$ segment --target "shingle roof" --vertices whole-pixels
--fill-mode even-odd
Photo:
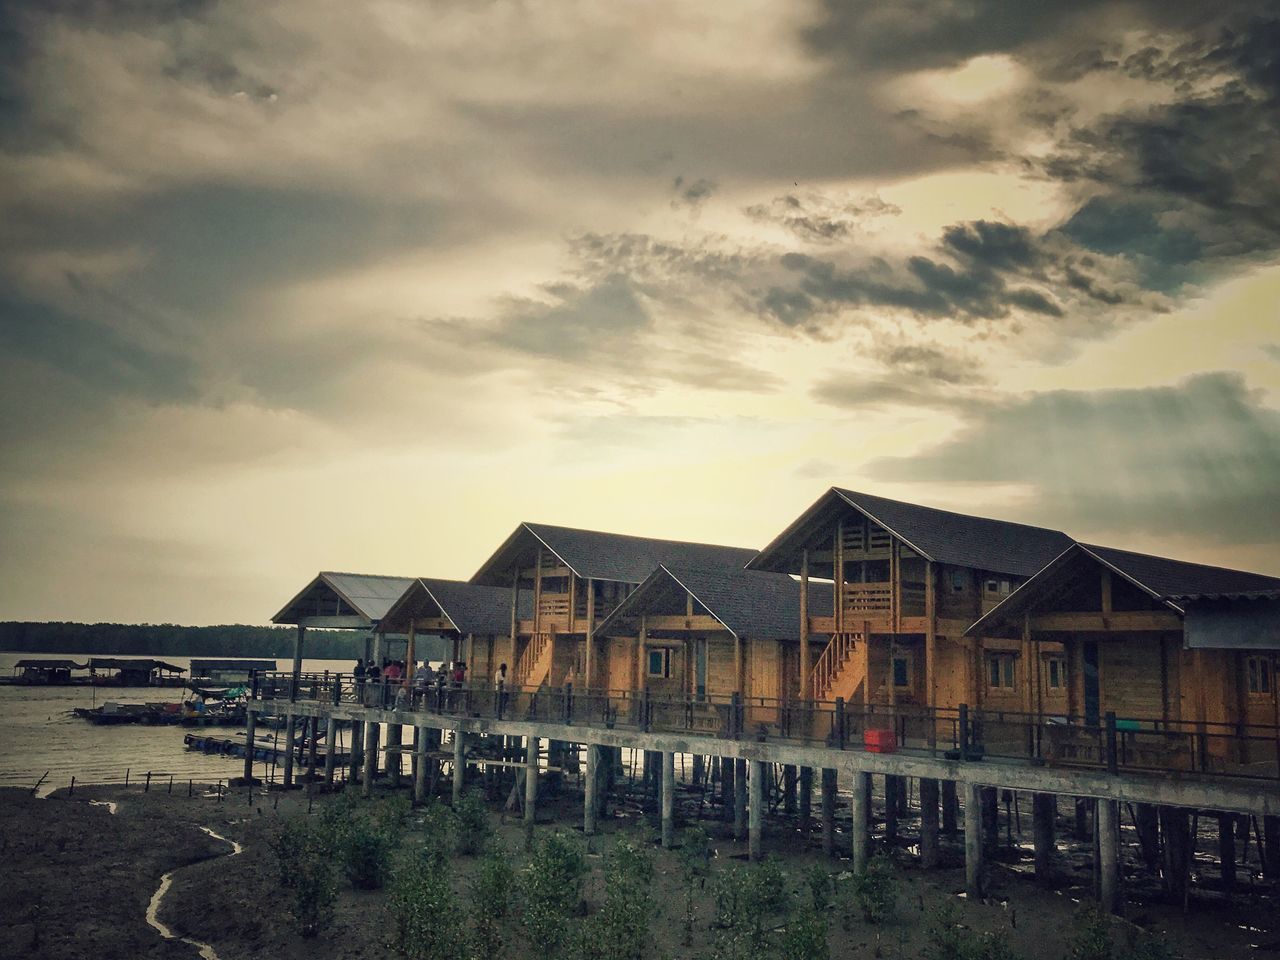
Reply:
[[[1182,612],[1181,598],[1194,595],[1268,593],[1280,589],[1280,578],[1137,553],[1098,545],[1074,543],[965,631],[974,636],[998,627],[1035,603],[1057,571],[1084,557],[1109,567],[1155,599],[1161,601],[1178,612]]]
[[[597,633],[603,634],[626,618],[642,615],[649,611],[649,601],[659,595],[663,586],[672,582],[686,591],[734,635],[766,639],[798,640],[800,617],[800,584],[788,575],[744,570],[740,568],[663,564],[648,577],[597,629]],[[829,583],[810,582],[810,603],[820,609],[831,605],[832,589]]]
[[[377,623],[414,580],[410,578],[323,571],[307,584],[272,620],[277,623],[293,623],[304,617],[327,615],[325,612],[313,614],[301,609],[300,605],[315,591],[319,594],[330,594],[343,601],[371,624]]]
[[[750,565],[751,569],[797,572],[798,564],[794,559],[801,543],[811,535],[815,519],[841,506],[850,507],[891,532],[927,558],[938,562],[1021,576],[1031,576],[1074,541],[1062,531],[1006,521],[977,517],[833,487],[777,538]]]
[[[1184,597],[1205,594],[1232,594],[1265,593],[1280,590],[1280,578],[1260,574],[1142,554],[1099,545],[1081,544],[1083,548],[1103,562],[1112,567],[1155,596],[1161,598]]]
[[[510,585],[509,570],[522,554],[534,544],[540,543],[550,550],[579,577],[639,584],[661,563],[742,567],[757,554],[753,549],[650,538],[523,522],[472,578],[471,583],[498,586]]]
[[[383,617],[383,627],[394,632],[406,632],[410,619],[427,616],[426,610],[438,610],[463,634],[492,635],[506,635],[510,633],[511,617],[511,593],[509,588],[476,585],[461,581],[431,578],[420,578],[413,581]]]

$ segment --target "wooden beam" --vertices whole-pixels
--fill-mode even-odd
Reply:
[[[811,681],[812,666],[809,635],[808,601],[809,597],[809,549],[802,550],[800,588],[800,635],[799,640],[800,674],[798,688],[799,699],[807,700],[812,698]]]
[[[1173,611],[1119,611],[1110,613],[1092,612],[1068,612],[1044,613],[1030,617],[1030,627],[1033,632],[1081,632],[1182,631],[1182,619]]]
[[[705,615],[688,616],[674,615],[649,615],[644,618],[649,629],[656,630],[720,631],[726,629],[724,625],[713,616]]]
[[[1104,567],[1101,571],[1101,609],[1103,613],[1110,613],[1113,611],[1112,596],[1112,571]]]
[[[410,635],[417,631],[430,633],[439,632],[453,632],[456,628],[452,621],[444,617],[434,618],[415,618],[410,623]]]
[[[542,547],[539,546],[536,554],[534,578],[534,604],[533,611],[534,633],[540,633],[540,606],[542,587]]]
[[[588,690],[593,689],[594,677],[594,648],[595,612],[595,593],[594,582],[593,578],[587,578],[584,583],[587,591],[586,610],[585,684]]]
[[[936,697],[936,668],[937,642],[935,570],[933,561],[928,560],[925,566],[925,619],[926,623],[925,638],[925,703],[929,706],[937,706]]]

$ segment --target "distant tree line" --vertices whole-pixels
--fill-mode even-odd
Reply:
[[[97,654],[127,654],[149,656],[239,657],[286,658],[293,655],[295,628],[233,624],[197,627],[168,624],[137,624],[54,622],[0,622],[0,651],[13,652]],[[365,634],[358,631],[331,631],[308,629],[304,654],[309,658],[330,659],[353,659],[363,654]]]

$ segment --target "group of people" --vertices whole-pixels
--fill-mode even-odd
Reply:
[[[442,698],[447,690],[459,691],[465,686],[467,678],[467,663],[463,660],[442,663],[438,671],[424,660],[413,669],[411,683],[403,660],[384,659],[380,665],[375,661],[367,662],[361,657],[356,663],[353,673],[358,695],[362,702],[368,702],[365,692],[369,686],[375,691],[373,696],[383,704],[393,695],[397,705],[421,706],[433,688]],[[508,692],[507,665],[502,663],[495,674],[494,684],[495,692],[504,700]]]

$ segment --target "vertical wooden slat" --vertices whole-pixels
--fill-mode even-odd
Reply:
[[[812,687],[811,674],[812,668],[809,635],[809,615],[808,611],[809,585],[809,551],[806,547],[802,552],[801,565],[800,594],[800,661],[798,693],[800,699],[807,700],[812,698]]]

